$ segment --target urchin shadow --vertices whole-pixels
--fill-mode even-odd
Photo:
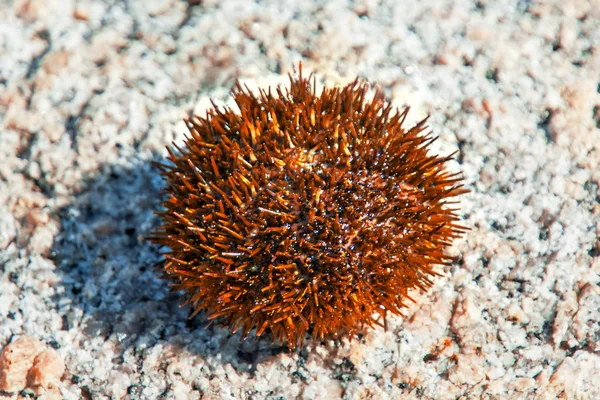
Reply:
[[[159,205],[162,195],[161,188],[163,183],[157,168],[149,161],[135,161],[132,166],[109,165],[105,167],[103,172],[86,181],[83,188],[71,203],[57,212],[62,228],[53,245],[52,254],[60,279],[54,300],[63,321],[63,329],[79,328],[89,340],[100,339],[113,342],[122,353],[133,347],[133,353],[143,358],[144,350],[160,343],[168,343],[182,347],[203,357],[209,357],[231,365],[241,371],[254,371],[260,361],[288,349],[284,346],[272,345],[268,338],[240,340],[239,334],[232,335],[228,330],[214,325],[207,327],[202,315],[189,319],[190,307],[181,307],[182,299],[179,293],[170,293],[168,281],[157,278],[156,267],[160,259],[158,246],[144,240],[161,221],[152,213]]]

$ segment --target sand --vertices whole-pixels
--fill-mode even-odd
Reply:
[[[477,398],[600,399],[600,1],[518,1],[301,1],[200,0],[110,1],[19,0],[0,3],[0,348],[21,336],[33,337],[58,352],[67,366],[59,388],[64,399],[200,399],[435,399]],[[470,193],[461,198],[463,223],[473,228],[448,251],[459,258],[427,293],[417,293],[405,317],[389,317],[387,329],[370,329],[354,340],[311,342],[295,353],[266,339],[241,341],[239,335],[199,319],[188,320],[189,310],[153,271],[160,250],[143,239],[160,221],[154,215],[163,182],[151,161],[165,157],[165,146],[184,137],[183,118],[206,109],[211,97],[222,104],[236,79],[257,87],[279,82],[300,62],[325,85],[343,84],[357,76],[379,86],[397,106],[411,105],[413,119],[430,113],[430,128],[440,138],[434,151],[444,155],[459,151],[449,168],[463,172]]]

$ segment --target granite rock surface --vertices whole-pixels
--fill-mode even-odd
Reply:
[[[35,338],[57,351],[67,367],[59,386],[63,398],[188,399],[313,399],[600,398],[600,4],[598,0],[441,1],[312,0],[308,1],[184,0],[0,0],[0,348],[22,335]],[[435,150],[443,155],[459,151],[450,168],[463,171],[470,193],[462,197],[463,222],[473,229],[449,250],[460,260],[444,270],[429,293],[415,293],[416,303],[401,317],[389,317],[387,330],[371,329],[355,340],[312,342],[294,353],[265,339],[242,341],[225,329],[187,318],[189,311],[154,273],[159,249],[142,239],[159,222],[152,212],[160,199],[162,181],[151,161],[165,157],[165,145],[181,142],[185,129],[182,119],[207,108],[210,97],[223,104],[236,78],[255,87],[279,82],[299,61],[325,85],[340,84],[357,76],[379,85],[397,106],[410,105],[415,119],[430,113],[430,128],[440,137]]]

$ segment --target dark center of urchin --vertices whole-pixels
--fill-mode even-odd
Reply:
[[[174,287],[187,293],[196,312],[206,310],[210,319],[220,319],[234,330],[242,329],[244,336],[254,328],[259,336],[265,331],[294,348],[309,330],[318,338],[351,334],[377,321],[377,314],[399,313],[409,299],[408,290],[428,287],[436,265],[447,264],[453,260],[443,252],[465,229],[456,223],[459,218],[448,199],[465,192],[460,177],[443,169],[450,157],[429,156],[427,149],[433,138],[424,132],[425,120],[409,129],[403,126],[408,110],[398,113],[378,94],[367,100],[368,87],[357,82],[342,88],[326,89],[317,96],[313,83],[299,75],[285,92],[280,88],[256,96],[238,86],[232,93],[239,110],[213,108],[205,118],[194,117],[187,122],[190,133],[183,148],[169,149],[169,163],[159,165],[167,181],[165,210],[157,213],[165,220],[151,239],[172,249],[165,254],[164,274],[174,280]]]

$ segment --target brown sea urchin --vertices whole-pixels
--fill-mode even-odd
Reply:
[[[302,77],[302,70],[286,90],[280,87],[254,95],[238,84],[232,94],[239,111],[214,106],[204,118],[195,117],[186,121],[189,133],[184,146],[169,149],[169,163],[159,165],[167,184],[163,211],[158,212],[164,222],[150,239],[171,249],[164,254],[164,275],[172,279],[174,289],[185,292],[195,313],[205,310],[208,319],[218,319],[235,331],[241,329],[245,337],[254,328],[257,336],[267,332],[292,348],[302,342],[307,331],[317,338],[355,334],[365,326],[372,326],[388,313],[399,314],[409,298],[409,289],[430,287],[435,265],[447,265],[454,259],[443,252],[464,230],[450,199],[464,192],[459,174],[445,171],[445,164],[452,158],[428,155],[428,146],[436,139],[425,133],[425,120],[408,129],[403,126],[409,109],[399,112],[385,101],[380,91],[368,98],[368,85],[357,81],[344,87],[325,89],[318,95],[313,80]]]

